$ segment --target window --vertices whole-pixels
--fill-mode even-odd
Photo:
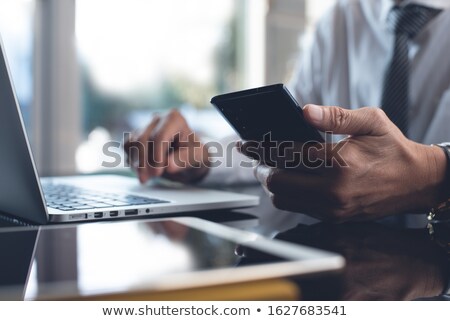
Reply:
[[[297,54],[298,36],[307,31],[334,0],[216,0],[0,0],[0,30],[9,60],[18,96],[27,126],[32,128],[32,145],[41,174],[50,175],[102,170],[102,145],[110,139],[122,141],[124,132],[143,127],[151,118],[153,113],[166,111],[170,108],[180,107],[193,128],[210,136],[220,136],[233,132],[210,106],[209,101],[214,94],[276,82],[285,81]]]
[[[77,154],[77,166],[80,171],[98,171],[101,157],[92,157],[105,142],[111,139],[122,141],[124,132],[128,132],[134,128],[142,128],[151,118],[152,113],[166,111],[171,108],[181,107],[188,118],[197,118],[198,110],[210,110],[209,100],[216,93],[237,89],[243,75],[239,69],[239,39],[238,30],[242,24],[241,18],[238,13],[239,7],[234,0],[211,1],[207,0],[172,0],[168,1],[144,0],[78,0],[76,8],[76,37],[81,71],[83,116],[85,141],[80,147]],[[200,130],[215,120],[213,116],[207,118],[208,111],[201,116],[209,120],[193,126]],[[217,118],[216,124],[228,126]]]
[[[31,120],[31,108],[33,93],[33,82],[32,78],[33,58],[33,29],[34,1],[30,0],[17,0],[13,1],[5,0],[0,0],[0,32],[4,48],[10,68],[19,103],[24,117],[25,124],[29,127]]]

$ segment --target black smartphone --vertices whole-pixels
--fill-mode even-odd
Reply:
[[[302,109],[283,84],[277,84],[257,88],[220,95],[213,97],[210,101],[226,119],[243,140],[250,141],[265,141],[270,136],[271,140],[280,142],[285,141],[291,141],[306,142],[310,141],[323,142],[324,140],[320,132],[311,126],[304,118]]]

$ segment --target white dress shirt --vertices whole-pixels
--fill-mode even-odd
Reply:
[[[302,52],[289,87],[301,106],[310,103],[325,105],[334,105],[354,109],[365,106],[380,106],[384,75],[393,53],[394,45],[394,36],[387,28],[387,16],[396,1],[388,0],[339,0],[320,20],[309,43]],[[432,0],[412,1],[404,0],[400,4],[416,3],[444,10],[430,22],[423,29],[410,43],[411,76],[410,81],[410,113],[409,136],[412,140],[426,144],[445,142],[450,140],[450,0]],[[234,152],[232,169],[225,166],[212,169],[205,182],[219,182],[227,184],[254,180],[252,170],[238,166],[243,157]],[[223,143],[239,139],[236,137],[228,137]]]

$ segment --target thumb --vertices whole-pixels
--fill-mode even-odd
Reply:
[[[371,135],[376,136],[385,134],[388,130],[389,124],[392,124],[386,115],[381,109],[372,107],[366,107],[355,110],[350,110],[334,106],[321,106],[309,104],[305,106],[303,110],[306,120],[317,129],[324,132],[331,132],[334,134],[359,135]]]

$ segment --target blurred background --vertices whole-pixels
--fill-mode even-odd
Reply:
[[[319,17],[333,4],[334,0],[121,0],[0,0],[0,32],[9,62],[16,90],[37,164],[41,175],[61,175],[102,171],[101,161],[109,159],[102,154],[102,145],[111,140],[122,142],[124,133],[144,127],[155,113],[161,113],[178,106],[194,129],[211,138],[217,138],[231,133],[231,129],[213,109],[209,103],[211,97],[220,93],[273,83],[288,81],[297,56],[301,53],[301,45]]]

